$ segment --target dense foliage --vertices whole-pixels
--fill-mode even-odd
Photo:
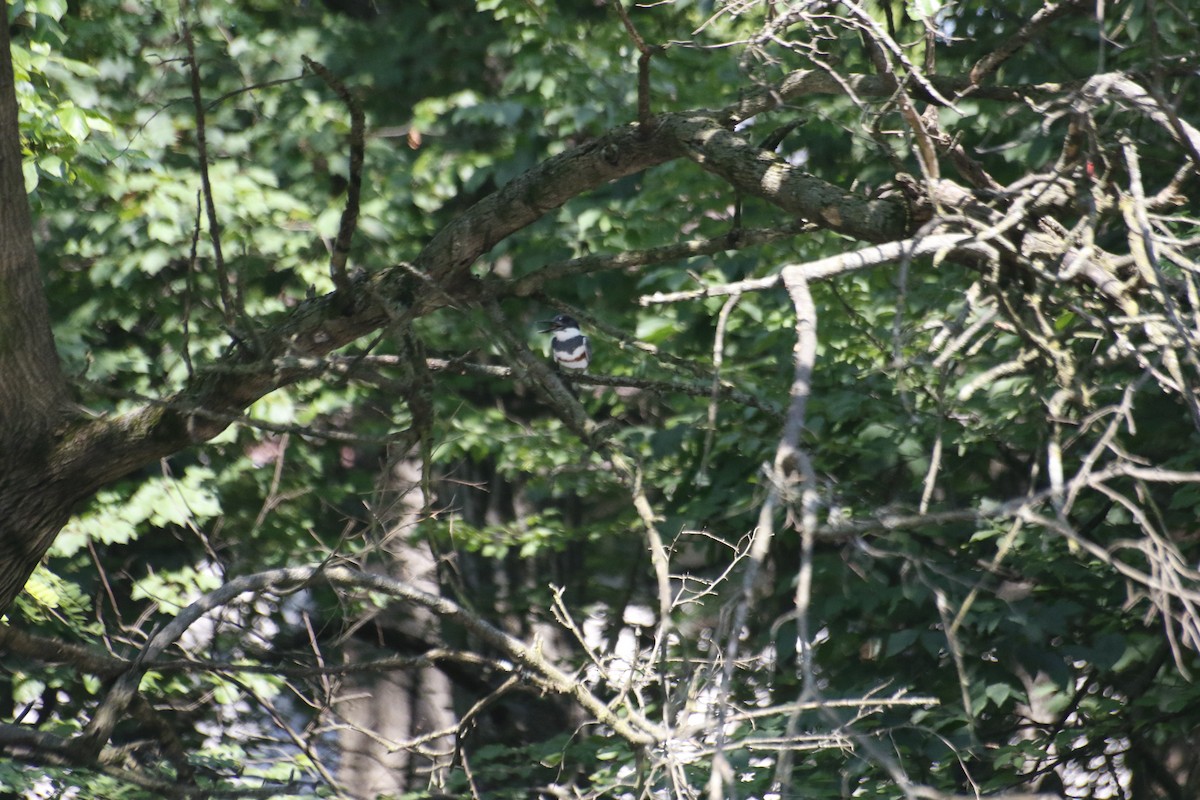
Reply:
[[[202,432],[110,476],[61,530],[0,627],[0,792],[15,797],[972,797],[1187,798],[1199,793],[1200,471],[1200,244],[1197,26],[1185,3],[1072,3],[661,2],[637,5],[519,0],[182,2],[33,0],[8,4],[25,178],[56,345],[83,419],[153,438],[132,421],[164,409]],[[539,319],[571,313],[592,337],[588,374],[553,373]]]

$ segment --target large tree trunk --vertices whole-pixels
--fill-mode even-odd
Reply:
[[[14,77],[7,20],[0,28],[0,612],[18,593],[70,513],[47,486],[55,484],[55,428],[65,423],[68,406],[67,387],[50,330],[48,310],[33,239],[31,215],[24,186]]]

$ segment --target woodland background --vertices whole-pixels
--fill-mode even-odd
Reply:
[[[1200,213],[1199,8],[1188,0],[949,2],[424,0],[8,2],[12,70],[0,68],[0,476],[0,796],[128,799],[205,797],[768,798],[1192,798],[1200,796],[1200,463]],[[586,376],[553,373],[537,320],[570,312],[592,336],[593,364]]]

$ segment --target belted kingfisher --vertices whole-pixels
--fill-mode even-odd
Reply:
[[[590,363],[591,350],[588,337],[582,333],[576,320],[570,316],[561,314],[542,324],[548,326],[542,329],[542,333],[552,333],[552,353],[556,364],[566,369],[579,370],[586,370]]]

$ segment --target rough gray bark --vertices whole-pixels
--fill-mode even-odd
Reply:
[[[14,76],[9,51],[8,24],[0,26],[0,613],[21,587],[68,516],[52,494],[62,476],[52,447],[57,427],[64,421],[68,401],[67,388],[50,330],[48,310],[32,234],[32,222],[24,188]]]

